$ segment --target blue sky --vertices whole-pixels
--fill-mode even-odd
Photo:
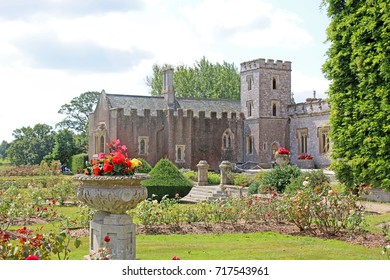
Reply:
[[[185,64],[191,65],[203,56],[213,62],[232,62],[239,68],[241,62],[262,58],[292,61],[292,88],[296,101],[300,102],[311,96],[313,90],[317,90],[317,96],[325,98],[329,83],[323,76],[321,69],[328,46],[324,43],[326,28],[329,22],[325,11],[320,10],[321,0],[180,0],[14,0],[0,1],[0,79],[1,83],[0,140],[12,141],[12,131],[17,128],[43,123],[53,126],[65,117],[57,113],[61,106],[84,92],[105,90],[110,93],[148,95],[148,89],[145,82],[146,76],[151,74],[153,63]]]

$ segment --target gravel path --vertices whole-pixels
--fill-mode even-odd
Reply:
[[[390,212],[390,203],[382,203],[367,201],[363,201],[360,203],[364,206],[366,211],[373,212],[381,214]]]

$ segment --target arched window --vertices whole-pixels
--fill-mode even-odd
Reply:
[[[184,163],[185,161],[185,145],[176,145],[176,163]]]
[[[273,78],[272,84],[272,88],[275,89],[277,89],[277,85],[276,78]]]
[[[224,133],[223,134],[222,141],[222,145],[223,149],[232,149],[233,147],[234,135],[230,129],[226,129]]]
[[[329,126],[326,126],[318,128],[319,136],[319,150],[320,154],[325,154],[329,152],[330,148],[330,140],[328,135],[330,128]]]
[[[104,136],[101,136],[100,139],[100,151],[98,152],[103,152],[104,154],[105,148],[105,140]]]
[[[277,107],[275,103],[273,104],[272,105],[272,116],[277,116]]]
[[[250,155],[253,154],[253,137],[251,136],[246,136],[246,154]]]
[[[177,153],[177,159],[178,161],[182,161],[182,152],[181,148],[178,148]]]
[[[145,154],[145,141],[143,138],[140,142],[140,154]]]

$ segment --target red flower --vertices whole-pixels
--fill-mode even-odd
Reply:
[[[178,256],[174,256],[171,260],[181,260]]]
[[[112,158],[112,162],[115,164],[121,165],[122,164],[125,162],[125,156],[123,154],[119,153],[118,153]]]
[[[266,217],[269,218],[270,218],[271,214],[270,213],[266,213]]]
[[[10,234],[7,232],[3,234],[0,230],[1,241],[6,242],[9,240]]]
[[[109,173],[113,171],[114,167],[112,164],[107,161],[104,162],[103,170],[105,173]]]
[[[96,166],[93,168],[93,172],[95,176],[99,176],[100,174],[100,170],[99,166]]]
[[[131,171],[132,164],[130,160],[128,159],[126,159],[125,164]]]
[[[24,259],[27,260],[40,260],[40,258],[38,256],[34,255],[30,255],[26,258]]]
[[[104,238],[104,242],[109,243],[110,242],[110,238],[107,234]]]
[[[286,155],[291,154],[289,153],[291,152],[284,147],[282,146],[278,149],[277,154],[288,154]]]
[[[42,209],[44,210],[42,211],[47,211],[49,209],[46,207]]]
[[[52,201],[53,206],[54,205],[56,204],[56,200],[54,198]]]

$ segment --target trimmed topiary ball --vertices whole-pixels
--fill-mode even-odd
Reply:
[[[168,159],[161,159],[149,173],[151,177],[150,179],[144,180],[140,183],[147,188],[148,192],[148,197],[154,199],[160,200],[166,195],[170,198],[174,198],[178,194],[180,198],[186,196],[190,191],[193,185],[190,180],[186,179],[176,166]]]

